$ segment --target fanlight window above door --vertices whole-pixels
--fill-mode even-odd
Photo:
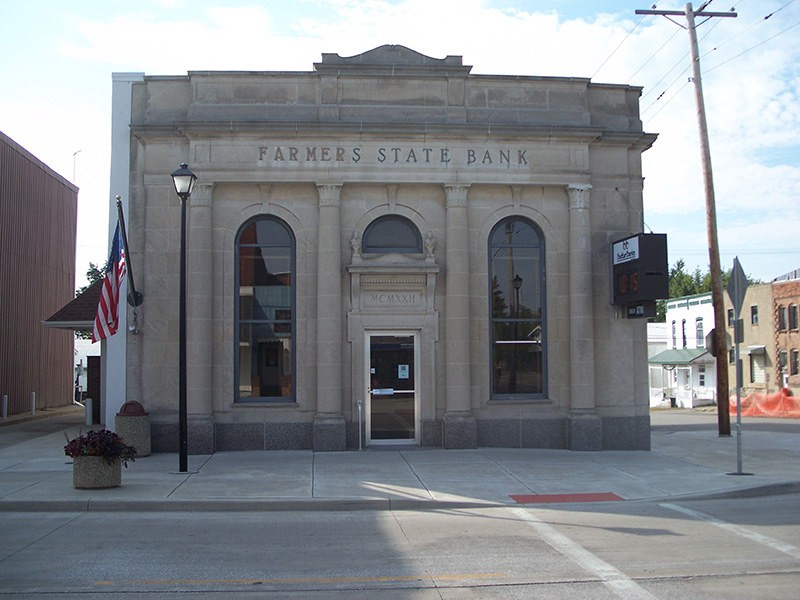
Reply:
[[[399,215],[387,215],[378,218],[370,223],[365,230],[363,237],[362,252],[367,253],[422,253],[422,238],[418,229],[410,220]]]

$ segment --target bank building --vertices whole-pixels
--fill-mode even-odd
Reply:
[[[234,450],[306,449],[332,451],[400,444],[458,449],[493,446],[585,450],[650,449],[645,321],[610,300],[612,243],[643,232],[643,182],[640,156],[656,139],[641,128],[638,87],[596,83],[584,78],[473,74],[460,55],[434,59],[402,46],[386,45],[349,58],[327,53],[307,72],[194,71],[176,77],[117,72],[113,78],[111,196],[120,195],[127,225],[130,266],[143,302],[123,308],[119,332],[104,342],[104,422],[111,422],[124,401],[139,401],[150,415],[153,452],[178,450],[178,353],[181,207],[170,174],[184,162],[198,178],[186,208],[186,386],[189,454]]]

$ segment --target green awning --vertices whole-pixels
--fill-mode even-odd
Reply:
[[[713,359],[709,354],[707,358],[710,360],[700,361],[695,360],[703,356],[708,354],[706,349],[702,348],[693,349],[686,348],[682,349],[673,349],[664,351],[654,356],[648,360],[648,363],[653,364],[680,365],[686,365],[695,362],[713,362]]]

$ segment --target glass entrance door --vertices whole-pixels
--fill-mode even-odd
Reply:
[[[417,415],[418,411],[417,404],[416,333],[367,333],[367,343],[369,359],[367,395],[369,404],[367,408],[367,444],[378,444],[417,443],[418,438]]]

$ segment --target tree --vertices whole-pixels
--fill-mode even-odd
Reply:
[[[691,273],[687,272],[684,259],[678,259],[674,265],[669,270],[669,299],[711,292],[712,287],[710,269],[704,273],[698,267]],[[666,322],[666,300],[658,300],[656,308],[656,315],[652,320],[656,322]],[[723,288],[727,288],[727,286],[733,269],[723,270],[722,277]],[[752,284],[761,282],[749,276],[747,281]]]
[[[108,264],[107,262],[102,268],[90,261],[89,267],[86,273],[88,284],[79,288],[76,292],[76,297],[82,294],[92,285],[103,278]],[[79,331],[75,330],[75,335],[77,339],[91,339],[93,333],[86,331]]]

